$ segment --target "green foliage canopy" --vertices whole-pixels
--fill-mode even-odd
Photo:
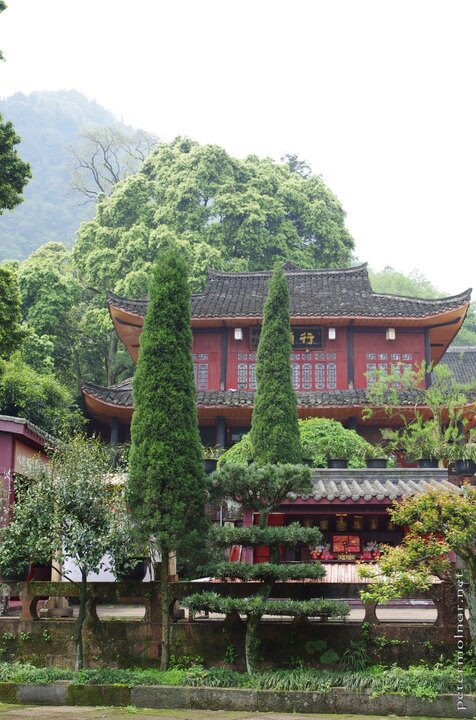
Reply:
[[[135,410],[132,419],[127,498],[138,535],[147,542],[152,535],[161,552],[162,634],[161,668],[166,669],[168,665],[170,636],[170,620],[168,612],[168,562],[171,550],[177,552],[179,560],[191,562],[198,548],[202,547],[206,524],[204,513],[205,481],[196,407],[196,393],[191,356],[192,342],[190,297],[185,264],[177,249],[172,248],[162,255],[154,268],[149,288],[150,298],[141,339],[139,358],[134,379]]]
[[[246,270],[271,268],[277,260],[292,260],[305,267],[335,267],[349,262],[353,241],[344,226],[345,215],[339,202],[318,176],[304,177],[287,166],[253,156],[238,161],[216,146],[202,146],[186,138],[178,138],[171,143],[160,143],[140,171],[117,185],[110,197],[99,203],[95,219],[81,227],[75,251],[80,272],[90,286],[100,288],[105,286],[118,293],[145,295],[147,275],[159,252],[177,242],[186,258],[193,290],[201,287],[207,265],[217,269]]]
[[[0,116],[0,216],[6,209],[11,210],[21,202],[23,189],[31,176],[31,172],[29,164],[22,161],[17,152],[15,146],[20,143],[20,138],[15,131],[12,122],[3,120],[1,113]]]
[[[22,338],[22,334],[20,329],[21,311],[21,303],[17,280],[13,271],[9,268],[5,266],[0,266],[0,358],[7,356],[18,347]]]
[[[8,361],[4,360],[0,361],[0,412],[3,414],[26,418],[51,434],[55,435],[62,430],[70,430],[78,427],[83,424],[84,418],[67,388],[60,384],[54,375],[38,372],[24,361],[20,352],[16,351]]]
[[[282,543],[289,547],[295,549],[310,544],[317,544],[322,539],[319,528],[307,528],[297,523],[282,527],[273,526],[229,527],[211,527],[209,538],[214,546],[222,548],[237,544],[247,547],[257,547],[263,545],[275,547]]]
[[[0,567],[2,571],[9,570],[25,562],[49,563],[51,559],[59,568],[66,559],[73,559],[81,573],[80,609],[75,629],[76,653],[76,670],[83,666],[83,641],[82,632],[88,595],[87,584],[87,573],[98,572],[104,562],[104,556],[110,547],[110,533],[113,514],[107,477],[110,466],[109,449],[98,441],[78,434],[61,439],[52,451],[49,462],[34,461],[24,467],[22,476],[17,479],[15,489],[15,499],[11,520],[0,528]]]
[[[71,263],[71,255],[61,243],[49,243],[36,250],[18,269],[18,279],[22,302],[22,312],[29,331],[36,338],[50,341],[52,348],[51,358],[59,377],[65,384],[71,381],[81,342],[81,324],[78,313],[83,303],[83,288],[75,276]]]
[[[340,422],[324,418],[312,418],[305,420],[299,420],[298,425],[302,452],[305,457],[311,460],[314,467],[327,467],[328,457],[348,459],[349,466],[354,468],[365,467],[365,458],[374,456],[376,449],[355,431],[344,428]],[[220,456],[218,464],[221,468],[227,464],[246,465],[252,458],[251,433],[246,433],[241,440]]]
[[[339,421],[323,418],[311,418],[299,422],[300,435],[304,456],[310,458],[314,467],[327,467],[327,460],[330,458],[347,459],[349,467],[365,467],[365,457],[373,457],[374,447],[369,443],[354,430],[346,429]]]
[[[270,464],[261,466],[254,463],[245,469],[241,465],[228,463],[215,472],[212,481],[216,493],[218,488],[222,496],[228,496],[239,499],[245,508],[251,509],[260,513],[260,527],[266,527],[268,514],[278,507],[281,501],[291,492],[304,494],[310,492],[312,487],[309,468],[303,465],[283,464],[274,465]]]
[[[78,280],[71,252],[63,244],[51,242],[42,246],[21,264],[13,264],[18,278],[22,303],[23,328],[26,334],[22,349],[22,357],[38,372],[44,374],[54,371],[57,378],[73,392],[78,392],[83,378],[105,385],[133,374],[133,361],[123,346],[119,343],[101,294],[93,293]]]
[[[386,293],[403,296],[426,298],[434,298],[443,296],[443,293],[436,288],[422,273],[417,270],[413,270],[410,274],[404,274],[390,267],[386,267],[382,271],[378,272],[370,270],[369,276],[373,290],[379,293]]]
[[[256,564],[223,561],[214,564],[209,571],[223,581],[234,579],[259,583],[258,589],[249,597],[242,599],[222,596],[214,592],[195,593],[185,598],[182,603],[193,611],[204,610],[229,614],[236,612],[247,614],[245,649],[247,671],[251,675],[256,671],[259,645],[258,628],[263,614],[301,616],[346,616],[350,610],[346,603],[322,598],[309,601],[277,601],[270,598],[275,581],[303,580],[309,578],[317,579],[324,576],[325,571],[320,562],[300,564],[296,566],[283,565],[279,561],[279,546],[299,548],[309,544],[317,544],[322,537],[319,527],[305,528],[296,523],[283,527],[267,527],[267,520],[270,511],[277,508],[282,500],[291,492],[310,492],[310,473],[307,467],[292,465],[241,466],[228,464],[214,474],[213,481],[221,486],[223,494],[240,497],[244,507],[260,511],[259,526],[232,528],[212,528],[209,539],[214,547],[226,547],[237,544],[250,547],[268,545],[271,553],[271,562]]]
[[[250,618],[260,619],[264,613],[279,616],[320,616],[345,617],[349,611],[347,603],[337,600],[321,598],[307,601],[279,600],[272,600],[266,599],[259,595],[244,599],[240,598],[224,597],[212,591],[190,595],[184,601],[184,605],[193,610],[207,610],[211,612],[216,612],[230,614],[234,612],[244,613]]]
[[[0,265],[0,413],[24,417],[51,433],[56,434],[62,429],[78,427],[84,420],[69,389],[75,349],[80,345],[75,334],[76,329],[71,319],[74,305],[79,302],[82,290],[69,268],[68,274],[60,270],[68,254],[63,245],[52,244],[36,252],[29,261],[19,268],[16,263]]]

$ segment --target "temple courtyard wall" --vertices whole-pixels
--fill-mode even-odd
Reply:
[[[364,641],[370,659],[377,663],[407,665],[423,661],[434,662],[442,655],[449,658],[456,652],[459,636],[465,648],[471,647],[465,621],[462,634],[458,622],[457,600],[450,585],[434,585],[429,594],[383,608],[374,603],[360,604],[358,600],[359,586],[321,585],[316,592],[316,586],[284,583],[277,590],[277,597],[326,596],[348,598],[353,609],[349,618],[340,621],[324,618],[316,620],[263,619],[260,630],[262,660],[265,666],[317,665],[329,651],[341,657],[353,641]],[[91,583],[85,630],[85,666],[134,667],[157,666],[160,656],[161,628],[161,601],[158,583]],[[21,613],[0,618],[0,652],[3,659],[29,661],[36,665],[74,667],[74,617],[66,617],[61,607],[39,610],[47,597],[49,606],[62,605],[53,599],[67,595],[74,604],[79,587],[64,583],[30,582],[21,585]],[[180,607],[180,598],[198,589],[196,583],[177,582],[170,585],[171,593],[170,611],[173,618],[171,633],[171,653],[177,656],[201,656],[207,664],[222,665],[230,650],[238,659],[244,657],[245,620],[235,617],[189,617]],[[252,592],[250,584],[242,583],[228,589],[231,594],[243,596]]]

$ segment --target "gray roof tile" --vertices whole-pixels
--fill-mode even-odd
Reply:
[[[443,490],[459,494],[462,490],[449,481],[447,470],[443,469],[410,469],[394,468],[382,470],[359,469],[333,470],[325,469],[313,470],[313,499],[317,501],[324,499],[331,501],[362,500],[369,502],[373,500],[383,501],[387,498],[388,501],[424,492],[428,490]]]
[[[133,378],[129,378],[119,383],[108,387],[104,387],[90,382],[82,382],[81,389],[94,397],[103,401],[109,403],[123,407],[133,407],[132,388]]]
[[[463,384],[476,383],[476,346],[450,346],[439,363],[446,365],[450,368],[458,382]]]
[[[365,406],[370,405],[366,390],[337,390],[335,391],[306,393],[296,392],[299,407],[319,407]],[[208,390],[197,392],[197,404],[201,406],[216,407],[253,407],[255,392],[240,390]],[[104,387],[92,383],[82,382],[82,389],[89,394],[105,402],[124,407],[133,407],[132,388],[132,377],[116,385]],[[410,406],[423,402],[423,396],[419,390],[407,390],[400,393],[400,404]]]
[[[31,432],[36,435],[47,444],[51,445],[53,447],[56,445],[57,441],[53,436],[48,433],[38,426],[31,422],[26,418],[18,417],[7,415],[0,415],[0,420],[2,421],[14,423],[25,426]]]
[[[371,289],[366,263],[356,267],[343,269],[305,270],[287,265],[285,270],[290,296],[290,313],[292,317],[339,317],[343,316],[395,318],[402,317],[424,318],[462,306],[469,301],[472,291],[468,290],[456,296],[431,300],[377,293]],[[229,273],[209,270],[208,282],[202,294],[192,294],[192,314],[193,318],[261,317],[271,272],[267,271],[240,273]],[[147,300],[129,300],[110,293],[107,303],[144,317],[147,307]]]

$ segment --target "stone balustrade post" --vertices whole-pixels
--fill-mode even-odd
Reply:
[[[29,621],[38,620],[37,603],[38,605],[39,598],[29,593],[28,583],[22,583],[19,594],[21,605],[21,610],[20,621]]]
[[[147,589],[144,595],[144,602],[145,608],[144,621],[152,623],[161,623],[161,616],[162,608],[160,588],[160,583],[155,582],[147,583]]]
[[[365,615],[363,621],[364,622],[368,623],[370,627],[374,626],[379,624],[379,621],[376,615],[376,608],[379,602],[375,601],[369,601],[364,603],[363,603],[365,610]]]

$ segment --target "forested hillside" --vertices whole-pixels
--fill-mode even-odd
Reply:
[[[78,148],[82,131],[87,128],[114,127],[124,131],[132,130],[118,121],[111,113],[79,92],[78,91],[37,92],[26,95],[19,93],[0,101],[0,112],[5,120],[11,120],[21,140],[18,150],[22,159],[30,163],[32,171],[32,177],[24,191],[24,201],[11,212],[5,212],[0,221],[0,259],[24,259],[44,243],[53,241],[62,242],[71,247],[80,222],[94,215],[94,207],[87,203],[82,195],[71,191],[70,184],[74,163],[72,148]]]

